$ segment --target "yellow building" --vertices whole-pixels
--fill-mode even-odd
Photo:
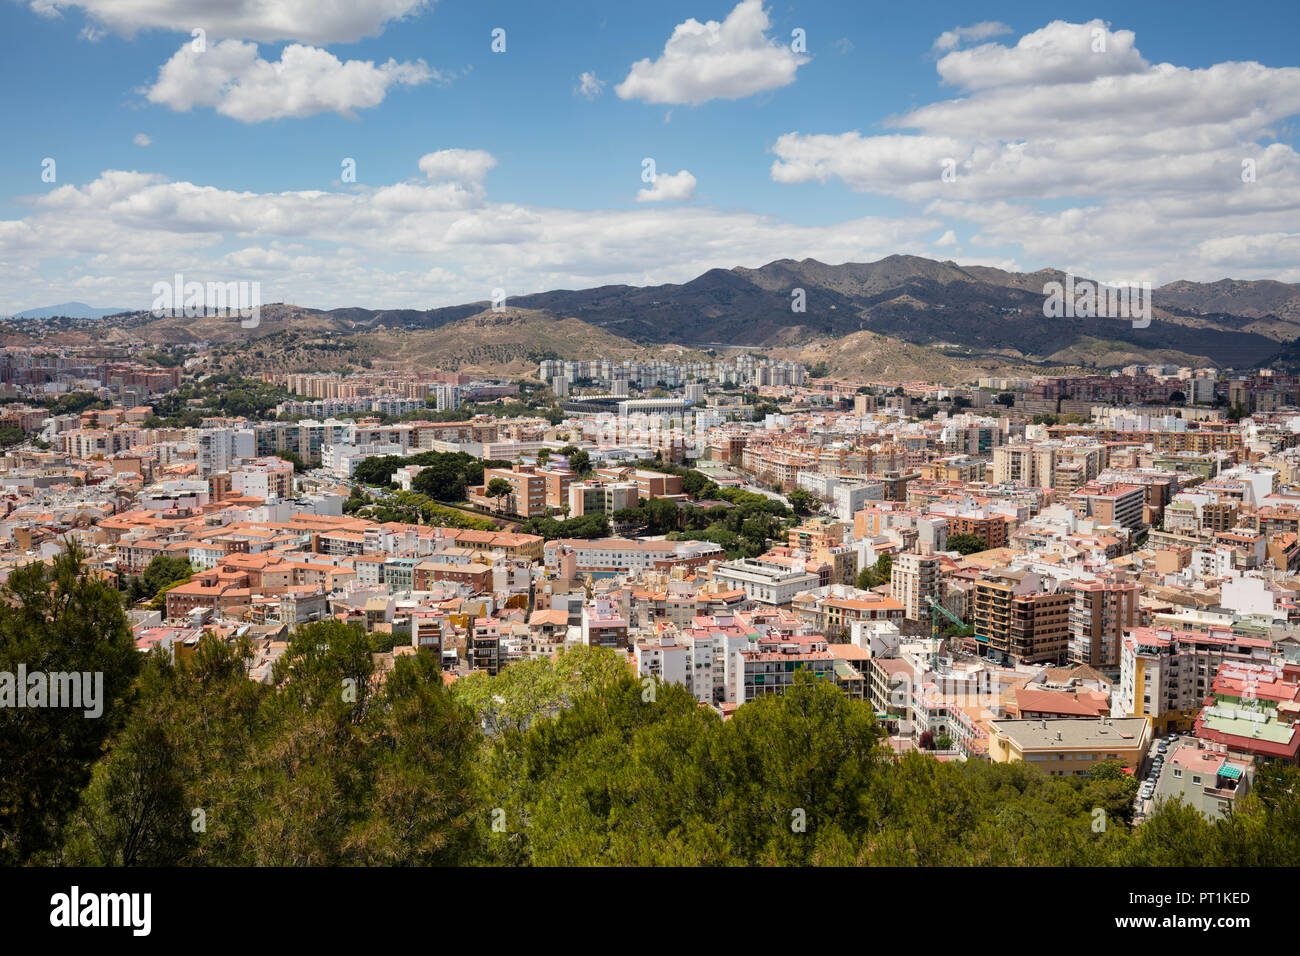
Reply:
[[[1112,718],[1085,718],[999,720],[989,722],[989,759],[994,762],[1010,762],[1023,761],[1035,764],[1052,776],[1085,775],[1096,763],[1118,762],[1127,767],[1137,769],[1152,740],[1152,723],[1150,717]]]

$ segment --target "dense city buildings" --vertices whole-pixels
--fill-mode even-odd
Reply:
[[[1027,762],[1051,776],[1086,777],[1107,763],[1150,776],[1135,799],[1135,813],[1178,798],[1215,820],[1233,811],[1269,762],[1295,763],[1300,749],[1300,410],[1265,398],[1286,382],[1226,383],[1263,411],[1232,421],[1213,403],[1226,385],[1203,371],[1039,379],[991,389],[843,382],[816,388],[801,365],[739,356],[706,364],[543,360],[537,379],[505,382],[447,372],[272,375],[264,409],[167,421],[159,412],[189,380],[182,371],[155,377],[125,361],[103,368],[14,356],[6,374],[28,401],[8,405],[6,423],[30,438],[3,451],[0,573],[53,558],[70,538],[82,548],[91,572],[126,588],[137,647],[183,657],[205,637],[260,634],[248,675],[266,683],[297,629],[337,621],[365,632],[382,667],[423,649],[434,653],[445,681],[499,673],[581,648],[612,654],[638,680],[677,686],[725,720],[756,700],[787,694],[805,674],[872,710],[894,754],[917,750],[947,761]],[[103,399],[79,412],[50,414],[32,388],[90,376]],[[1160,402],[1191,388],[1205,403],[1124,408],[1110,401]],[[142,594],[141,580],[167,572],[162,591]],[[1083,403],[1066,425],[1051,422],[1070,402]]]

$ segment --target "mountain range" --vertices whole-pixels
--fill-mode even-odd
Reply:
[[[58,317],[80,319],[99,319],[111,315],[126,313],[132,311],[124,308],[115,308],[99,309],[78,301],[70,301],[51,306],[36,308],[17,313],[8,317],[23,319],[41,319]]]
[[[1300,335],[1300,285],[1264,280],[1178,281],[1153,289],[1152,323],[1137,329],[1130,320],[1102,317],[1051,318],[1044,315],[1045,285],[1067,279],[1058,269],[1023,273],[896,254],[875,262],[829,265],[812,259],[775,261],[758,268],[712,269],[685,283],[642,287],[623,285],[535,293],[508,298],[504,312],[495,312],[483,301],[432,309],[379,310],[355,307],[320,310],[280,305],[262,307],[262,325],[250,332],[233,319],[158,319],[144,312],[112,317],[95,333],[107,343],[145,340],[163,345],[195,340],[246,345],[248,337],[280,337],[302,349],[324,336],[332,343],[326,352],[353,352],[374,361],[400,365],[418,355],[487,370],[525,367],[540,357],[589,357],[591,347],[622,355],[671,347],[694,351],[743,346],[826,366],[838,374],[915,370],[966,375],[1002,369],[1042,369],[1047,366],[1115,367],[1140,361],[1240,368],[1266,365]],[[804,311],[791,307],[801,289]],[[278,346],[268,339],[263,352]]]

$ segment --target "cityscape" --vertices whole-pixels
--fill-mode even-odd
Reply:
[[[565,867],[1043,867],[1096,900],[1086,927],[1249,931],[1284,904],[1285,880],[1246,881],[1300,861],[1300,305],[1297,12],[1281,2],[1220,33],[1230,15],[1157,4],[1107,19],[1081,5],[1051,22],[1030,4],[851,13],[831,2],[784,9],[756,0],[557,12],[413,1],[321,5],[58,0],[0,7],[0,30],[31,39],[4,70],[16,76],[41,54],[87,58],[72,75],[121,90],[40,92],[44,106],[13,108],[0,246],[0,864],[40,874],[37,924],[149,933],[180,904],[170,867],[213,874],[198,886],[232,896],[248,868]],[[85,150],[44,130],[91,110],[120,116],[113,134],[85,118]],[[121,867],[151,875],[146,884],[91,879]],[[231,162],[193,155],[202,139]]]

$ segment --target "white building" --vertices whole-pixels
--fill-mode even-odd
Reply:
[[[797,593],[820,587],[820,579],[817,573],[807,571],[798,563],[792,567],[787,567],[763,563],[750,559],[722,562],[714,571],[713,579],[744,591],[747,597],[756,602],[772,605],[789,605]]]

